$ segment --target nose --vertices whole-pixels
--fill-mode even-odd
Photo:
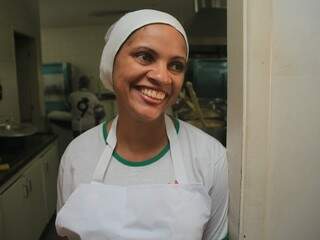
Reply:
[[[159,62],[154,64],[153,64],[147,74],[147,78],[153,82],[154,84],[161,85],[167,85],[171,84],[171,80],[167,66],[168,65],[164,62]]]

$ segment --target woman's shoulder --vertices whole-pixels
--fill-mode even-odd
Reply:
[[[221,154],[225,152],[225,148],[219,141],[202,130],[194,126],[189,123],[182,120],[178,120],[179,122],[179,130],[178,135],[179,139],[182,139],[186,141],[182,141],[180,142],[188,144],[187,143],[199,148],[209,148],[211,149],[219,155],[219,153]]]
[[[61,161],[64,161],[64,164],[72,164],[75,160],[78,163],[82,161],[82,160],[86,161],[88,158],[92,159],[92,157],[100,153],[105,145],[105,139],[104,141],[103,131],[104,123],[96,126],[86,131],[77,137],[72,140],[67,147],[64,153]]]
[[[70,145],[71,148],[76,148],[80,146],[84,147],[93,145],[95,143],[105,143],[105,140],[103,136],[103,128],[105,125],[105,123],[101,123],[101,124],[89,129],[78,136],[71,141],[69,145]]]
[[[186,168],[189,173],[189,176],[196,182],[202,182],[210,189],[213,185],[214,181],[213,181],[215,173],[221,164],[223,164],[226,160],[226,150],[224,146],[217,140],[213,137],[206,133],[202,130],[186,122],[179,120],[180,129],[179,127],[178,137],[184,159],[186,163]]]

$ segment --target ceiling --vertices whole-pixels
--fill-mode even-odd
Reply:
[[[109,24],[113,22],[126,12],[146,8],[156,9],[168,12],[175,16],[186,25],[187,25],[191,22],[194,15],[194,0],[80,0],[39,0],[41,28],[64,27],[71,27],[87,25],[96,25]]]

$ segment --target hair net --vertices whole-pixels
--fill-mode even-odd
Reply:
[[[102,53],[100,65],[100,78],[105,87],[113,92],[113,83],[112,76],[114,60],[117,53],[120,48],[130,35],[136,30],[146,25],[156,23],[162,23],[167,24],[175,28],[179,32],[181,33],[185,40],[187,49],[187,58],[189,49],[187,37],[183,27],[178,20],[169,14],[164,12],[148,9],[144,10],[140,10],[128,13],[123,16],[109,28],[105,36],[105,45]]]

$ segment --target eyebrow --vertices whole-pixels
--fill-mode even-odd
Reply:
[[[135,51],[139,50],[143,50],[150,51],[153,55],[158,56],[160,55],[154,50],[153,49],[146,46],[139,46],[135,48]],[[179,56],[175,56],[171,58],[177,60],[181,60],[185,63],[188,61],[184,58],[186,57],[181,56],[177,55]]]

